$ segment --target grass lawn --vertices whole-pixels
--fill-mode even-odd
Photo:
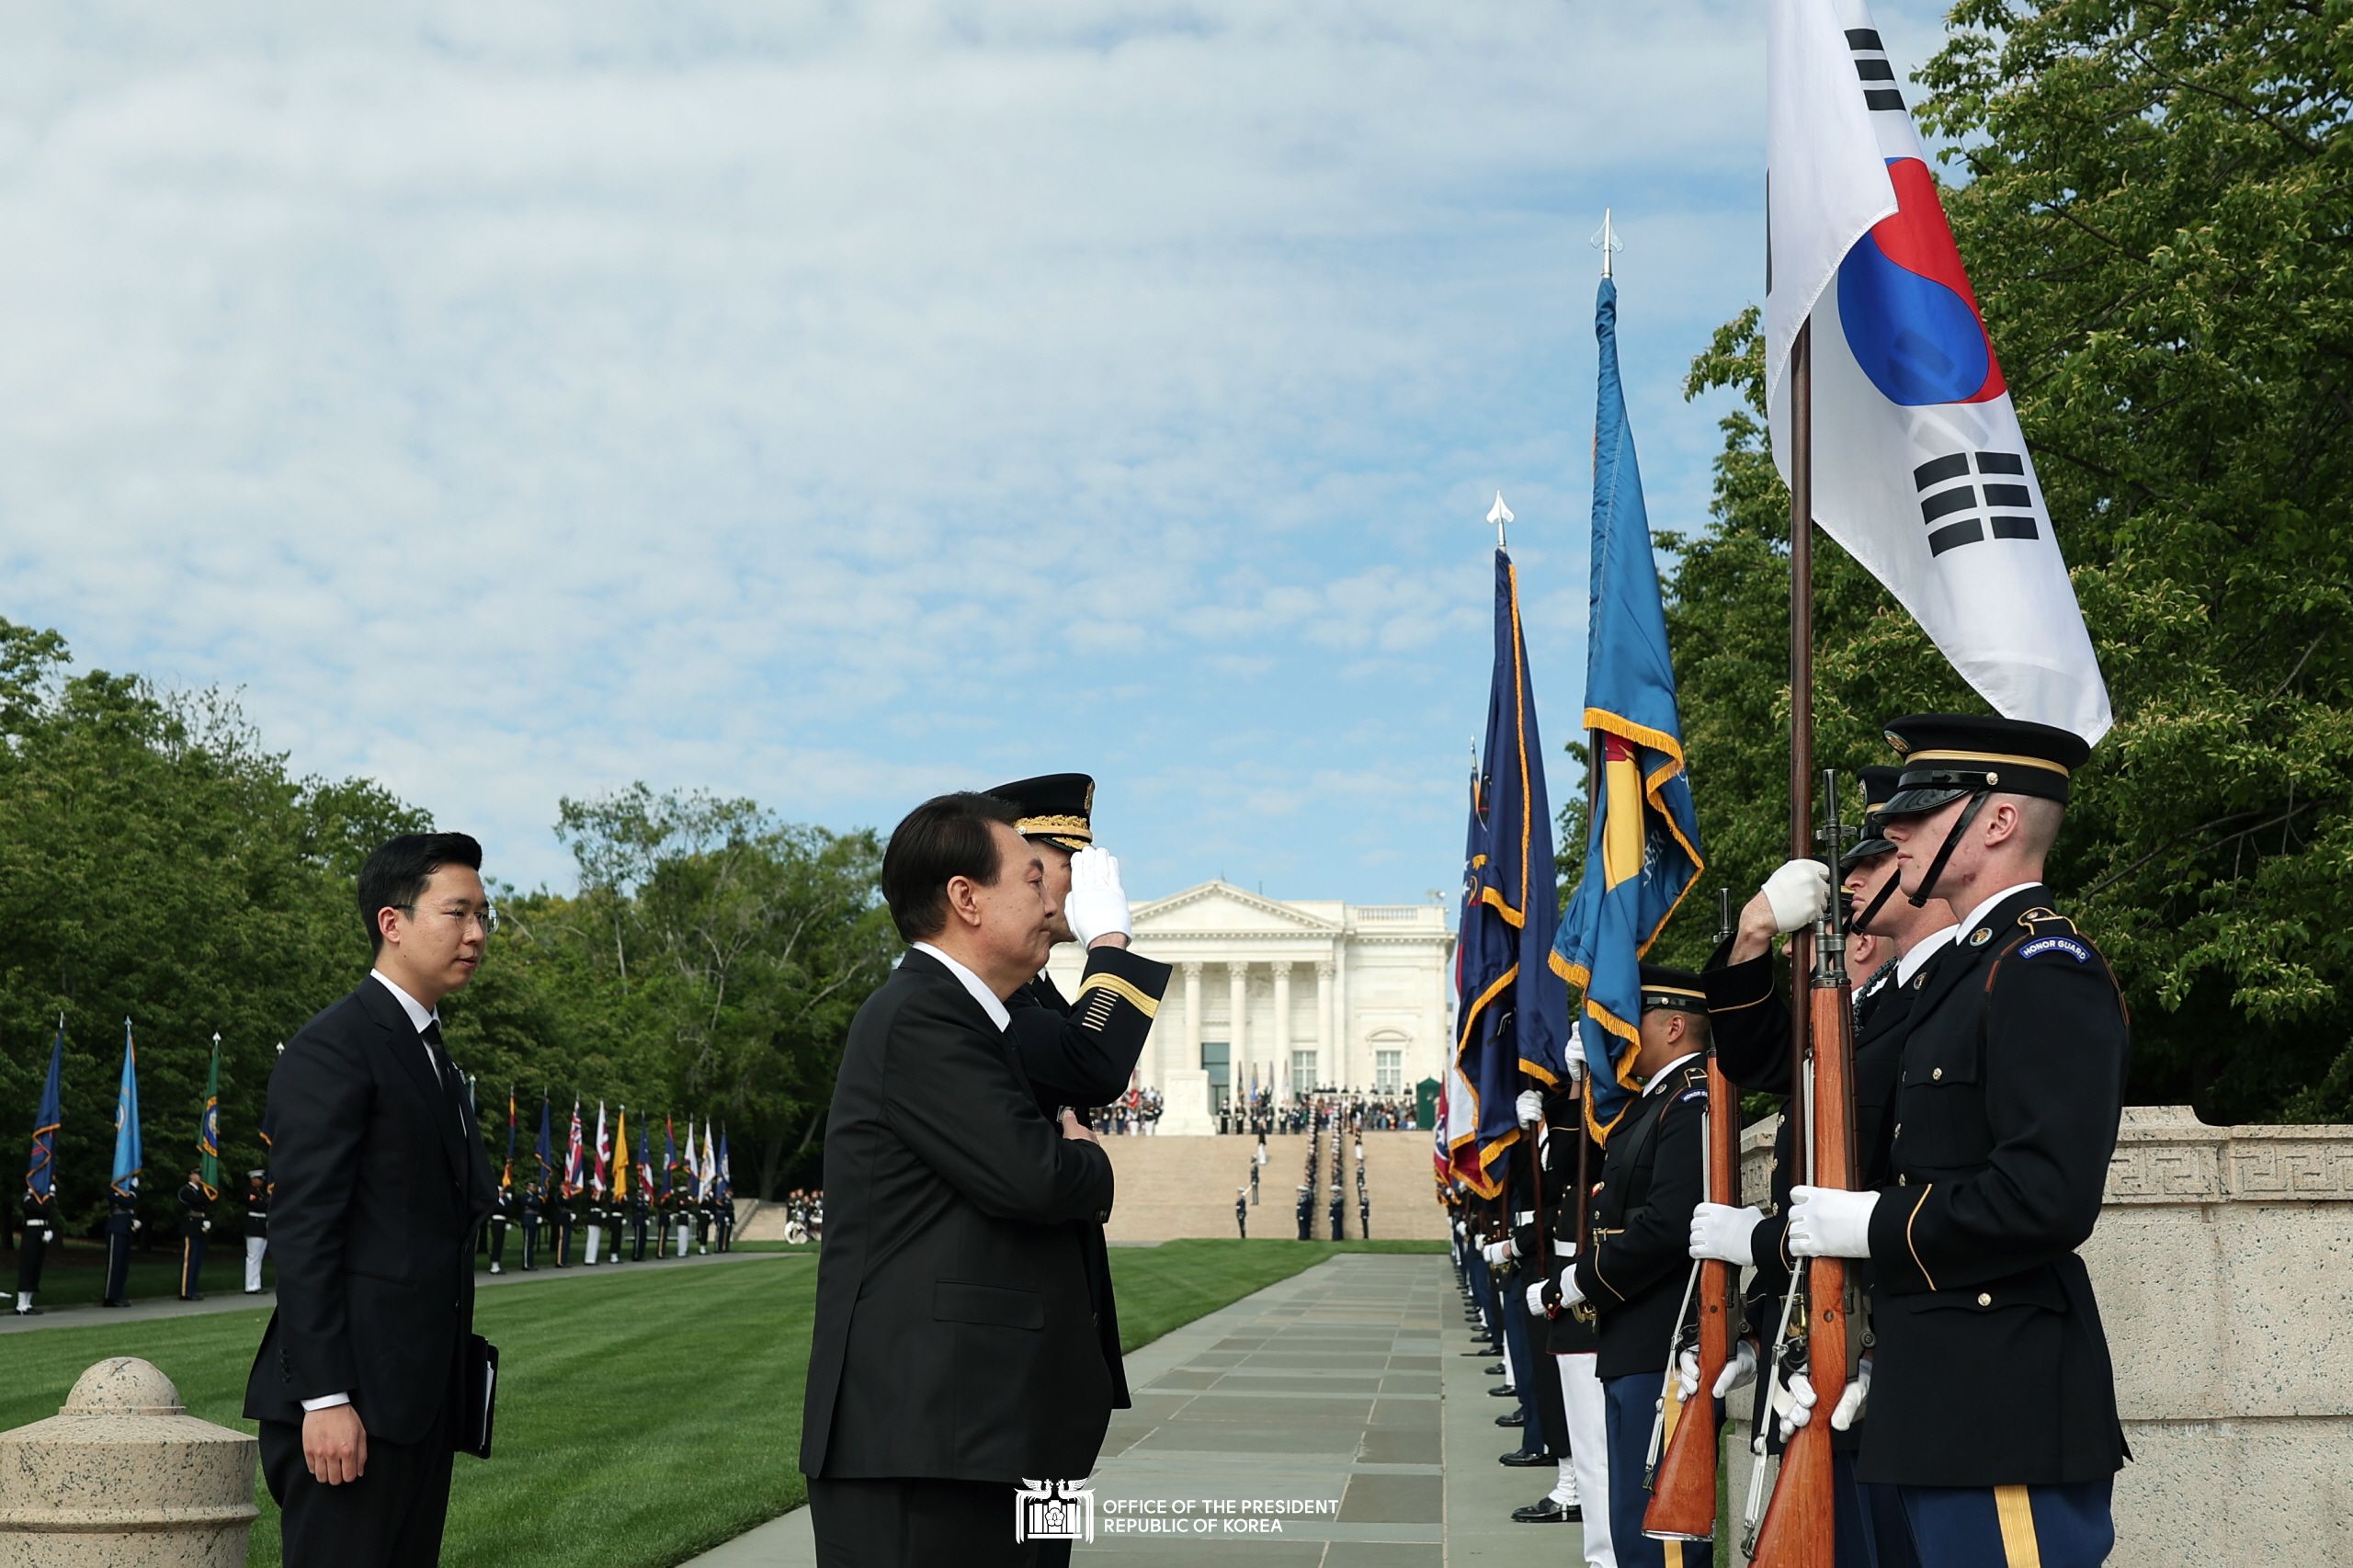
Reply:
[[[444,1561],[485,1568],[565,1568],[590,1560],[603,1568],[665,1568],[805,1502],[804,1483],[796,1467],[815,1278],[812,1253],[711,1268],[604,1272],[482,1292],[476,1325],[502,1349],[498,1457],[487,1463],[459,1458]],[[173,1378],[192,1414],[242,1430],[243,1385],[267,1314],[258,1310],[165,1321],[52,1329],[9,1338],[0,1362],[0,1431],[51,1415],[84,1369],[111,1355],[136,1355]],[[1130,1349],[1339,1252],[1438,1252],[1443,1244],[1205,1240],[1110,1249],[1125,1346]],[[262,1517],[253,1532],[252,1568],[279,1563],[276,1512],[256,1477]]]
[[[102,1299],[107,1250],[103,1241],[75,1238],[50,1244],[44,1254],[42,1282],[35,1300],[39,1306],[91,1305]],[[127,1289],[132,1301],[143,1301],[176,1297],[179,1289],[180,1248],[176,1236],[167,1250],[133,1250]],[[234,1295],[243,1290],[244,1253],[242,1233],[222,1237],[218,1227],[208,1246],[199,1282],[205,1296]],[[0,1252],[0,1301],[11,1301],[17,1276],[17,1255],[12,1249]],[[275,1270],[266,1256],[264,1266],[264,1288],[274,1288]]]

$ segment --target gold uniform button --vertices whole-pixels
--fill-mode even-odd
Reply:
[[[1993,1302],[1993,1299],[1989,1292],[1980,1292],[1976,1299],[1977,1304],[1983,1307],[1989,1307]]]
[[[1899,1174],[1899,1186],[1908,1186],[1908,1175]]]
[[[1931,1076],[1933,1080],[1940,1080],[1942,1076],[1942,1069],[1939,1067],[1932,1070]]]

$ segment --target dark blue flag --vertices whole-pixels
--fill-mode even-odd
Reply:
[[[27,1189],[31,1195],[45,1199],[53,1193],[55,1142],[62,1124],[61,1089],[63,1024],[62,1017],[54,1042],[45,1086],[36,1115],[26,1180]]]
[[[549,1102],[543,1093],[541,1114],[535,1153],[539,1168],[538,1188],[544,1199],[553,1180],[553,1160]]]
[[[1587,1118],[1594,1134],[1604,1139],[1640,1089],[1631,1065],[1631,1049],[1640,1037],[1640,961],[1704,865],[1683,750],[1663,601],[1618,366],[1615,282],[1603,279],[1596,310],[1600,367],[1597,415],[1587,689],[1584,722],[1597,743],[1598,788],[1590,819],[1584,873],[1561,925],[1554,969],[1585,993],[1581,1022],[1582,1049],[1591,1072]]]
[[[1557,907],[1551,819],[1535,708],[1518,604],[1516,570],[1506,551],[1495,551],[1495,656],[1483,763],[1474,795],[1460,946],[1461,1008],[1456,1051],[1459,1079],[1472,1099],[1466,1120],[1473,1160],[1461,1143],[1449,1149],[1450,1160],[1475,1189],[1490,1197],[1501,1187],[1489,1169],[1521,1135],[1513,1112],[1524,1074],[1552,1085],[1566,1077],[1567,996],[1565,983],[1551,965]]]

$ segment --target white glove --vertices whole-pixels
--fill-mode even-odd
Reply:
[[[1775,1400],[1781,1440],[1786,1444],[1795,1430],[1808,1425],[1818,1397],[1806,1372],[1793,1373],[1789,1381],[1786,1413],[1779,1399]],[[1831,1426],[1834,1431],[1846,1432],[1859,1419],[1867,1404],[1872,1363],[1867,1357],[1859,1363],[1856,1378],[1848,1383],[1831,1415]]]
[[[1696,1259],[1714,1259],[1747,1267],[1754,1265],[1752,1239],[1755,1227],[1763,1219],[1760,1209],[1754,1207],[1736,1207],[1703,1202],[1695,1207],[1689,1229],[1688,1256]]]
[[[1826,911],[1830,893],[1830,873],[1824,863],[1811,859],[1795,859],[1786,862],[1768,878],[1760,890],[1768,902],[1778,930],[1787,933],[1808,926]]]
[[[1516,1100],[1517,1123],[1523,1127],[1534,1126],[1543,1119],[1543,1096],[1540,1091],[1534,1089],[1526,1089],[1519,1092]]]
[[[1517,1255],[1516,1244],[1507,1238],[1501,1241],[1485,1244],[1482,1249],[1483,1256],[1491,1267],[1499,1267],[1510,1262]]]
[[[200,1222],[202,1232],[209,1233],[212,1226],[212,1222],[207,1220]]]
[[[1863,1258],[1869,1256],[1869,1225],[1880,1195],[1876,1193],[1801,1186],[1792,1187],[1787,1235],[1790,1252],[1795,1256]]]
[[[1586,1300],[1586,1296],[1576,1280],[1574,1267],[1563,1270],[1559,1279],[1560,1308],[1564,1312]]]
[[[1525,1302],[1528,1312],[1532,1316],[1541,1317],[1546,1311],[1542,1298],[1548,1281],[1540,1278],[1529,1286],[1525,1293]]]
[[[1117,858],[1100,848],[1092,846],[1075,852],[1072,863],[1072,886],[1065,901],[1065,915],[1080,944],[1088,945],[1100,937],[1115,933],[1132,936],[1128,901],[1121,885]]]
[[[1780,1442],[1786,1445],[1796,1431],[1808,1424],[1817,1397],[1806,1374],[1796,1371],[1782,1379],[1777,1379],[1770,1395],[1770,1405]]]
[[[1756,1353],[1749,1342],[1744,1338],[1734,1341],[1734,1357],[1726,1362],[1711,1392],[1711,1398],[1723,1398],[1731,1392],[1753,1381],[1756,1368]],[[1677,1368],[1681,1398],[1687,1402],[1694,1398],[1698,1392],[1700,1370],[1697,1347],[1686,1347],[1680,1352]]]
[[[1463,1237],[1466,1233],[1466,1227],[1464,1222],[1459,1219],[1452,1222],[1452,1230],[1458,1238]]]

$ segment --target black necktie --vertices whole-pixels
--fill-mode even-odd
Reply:
[[[462,1095],[459,1075],[445,1048],[438,1018],[429,1020],[419,1037],[428,1048],[438,1076],[444,1098],[452,1117],[461,1132],[463,1129]]]

